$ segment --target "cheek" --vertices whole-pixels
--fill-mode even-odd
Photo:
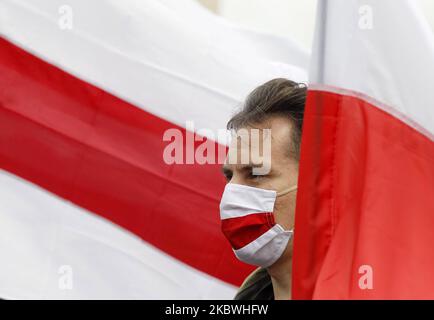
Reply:
[[[295,197],[291,196],[287,196],[282,198],[277,198],[275,205],[273,215],[274,213],[275,222],[280,225],[286,230],[292,229],[294,225],[295,207]]]

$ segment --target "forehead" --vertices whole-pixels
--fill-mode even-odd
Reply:
[[[235,164],[239,164],[243,155],[249,155],[250,163],[254,164],[266,160],[266,155],[269,154],[271,158],[277,160],[288,156],[291,140],[291,123],[289,119],[282,116],[276,116],[262,122],[253,126],[248,126],[239,129],[233,137],[230,144],[226,163]]]

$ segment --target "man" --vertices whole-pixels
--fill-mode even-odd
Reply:
[[[286,79],[274,79],[258,87],[248,96],[242,109],[229,120],[228,129],[238,132],[242,131],[250,133],[251,138],[255,130],[259,132],[261,153],[257,153],[257,146],[241,141],[240,134],[232,140],[226,161],[223,167],[223,172],[228,182],[220,206],[223,232],[231,243],[235,253],[240,260],[260,267],[247,277],[234,299],[291,299],[292,234],[294,223],[299,157],[303,118],[306,95],[306,86]],[[247,163],[242,155],[246,151],[250,156]],[[263,172],[256,169],[261,166],[268,169]],[[271,143],[270,149],[265,147],[267,140]]]

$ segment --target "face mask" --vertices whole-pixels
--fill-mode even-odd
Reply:
[[[238,259],[246,263],[263,267],[267,267],[273,264],[283,253],[287,245],[293,234],[293,230],[285,231],[281,225],[275,223],[273,212],[276,197],[284,195],[297,189],[297,185],[279,193],[275,191],[256,188],[243,185],[229,183],[226,186],[221,200],[220,207],[221,226],[224,234],[231,244],[234,252]]]

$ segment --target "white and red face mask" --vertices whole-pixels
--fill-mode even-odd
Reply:
[[[274,263],[283,253],[287,245],[293,234],[292,230],[285,231],[283,227],[275,223],[273,212],[276,197],[284,195],[297,189],[297,185],[279,193],[275,191],[256,188],[243,185],[229,183],[226,186],[221,200],[220,207],[221,227],[224,234],[231,244],[235,254],[239,260],[249,264],[264,267],[268,267]]]

